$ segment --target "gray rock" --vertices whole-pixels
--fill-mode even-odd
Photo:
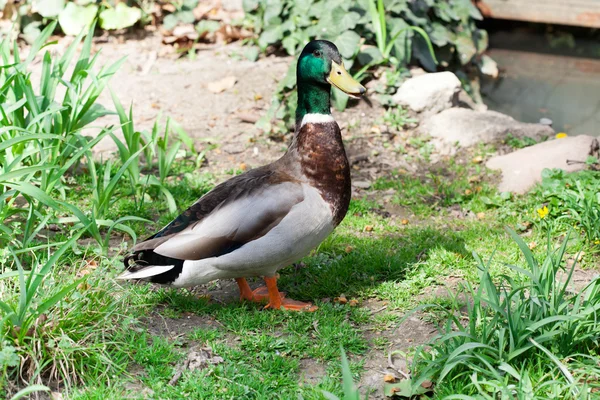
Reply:
[[[547,125],[525,123],[519,122],[509,116],[493,111],[478,111],[461,108],[451,108],[431,117],[422,122],[419,128],[420,132],[429,135],[433,138],[432,142],[440,154],[454,154],[458,147],[469,147],[481,143],[491,143],[503,140],[509,133],[516,137],[530,137],[537,140],[554,135],[553,129]]]
[[[452,72],[442,72],[419,75],[410,78],[404,82],[393,97],[393,101],[398,104],[406,106],[416,112],[423,113],[427,115],[431,115],[452,107],[458,104],[458,95],[461,89],[461,84],[458,78]]]
[[[491,158],[485,165],[491,169],[498,169],[502,171],[502,179],[498,189],[503,192],[525,193],[541,179],[541,171],[546,168],[560,168],[568,172],[580,170],[585,168],[584,162],[589,155],[598,155],[599,144],[598,139],[591,136],[582,135],[551,140],[518,150],[508,154]],[[581,161],[576,163],[567,163],[567,161]]]

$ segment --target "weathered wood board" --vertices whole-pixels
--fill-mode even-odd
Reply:
[[[596,28],[600,28],[600,0],[474,0],[477,6],[485,17],[545,23],[561,24]]]

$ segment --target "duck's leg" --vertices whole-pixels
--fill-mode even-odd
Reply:
[[[269,302],[265,308],[277,309],[281,309],[282,307],[287,310],[314,312],[319,308],[310,303],[306,303],[285,298],[282,296],[277,287],[277,276],[274,277],[264,277],[265,282],[268,290]]]
[[[240,300],[243,301],[243,300],[260,303],[264,303],[269,301],[269,294],[267,286],[262,286],[258,288],[253,291],[250,287],[245,278],[235,278],[236,282],[238,285],[240,292]],[[285,293],[279,292],[280,297],[283,298],[285,297]]]

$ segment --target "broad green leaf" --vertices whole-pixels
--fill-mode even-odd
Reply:
[[[221,23],[219,21],[209,20],[203,20],[199,21],[195,28],[199,35],[203,35],[205,33],[212,33],[216,31],[221,27]]]
[[[142,13],[140,9],[136,7],[129,7],[124,2],[120,2],[113,8],[108,8],[102,11],[99,16],[100,18],[100,26],[104,29],[110,30],[127,28],[133,26],[136,22],[140,20]]]
[[[61,11],[65,8],[65,0],[38,0],[33,2],[32,7],[32,11],[36,12],[45,18],[55,17],[59,15]]]
[[[265,50],[268,46],[276,43],[283,38],[283,31],[280,25],[275,25],[266,30],[262,32],[258,39],[258,43],[261,49]]]
[[[80,6],[70,1],[63,10],[59,13],[58,20],[61,28],[65,34],[74,36],[78,35],[83,31],[88,29],[91,25],[96,16],[98,9],[97,5]]]
[[[335,44],[336,44],[341,55],[345,58],[352,58],[358,50],[358,46],[360,41],[360,36],[354,31],[349,30],[344,32],[335,40]]]
[[[374,46],[363,46],[357,56],[359,62],[363,65],[380,63],[384,58],[382,54],[378,48]]]
[[[458,34],[455,41],[455,45],[459,56],[459,59],[462,65],[465,65],[470,62],[477,52],[473,39],[469,33],[463,32]]]

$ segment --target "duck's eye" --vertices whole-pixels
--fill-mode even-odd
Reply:
[[[313,54],[316,57],[320,57],[322,56],[322,52],[319,50],[315,50],[314,49]]]

